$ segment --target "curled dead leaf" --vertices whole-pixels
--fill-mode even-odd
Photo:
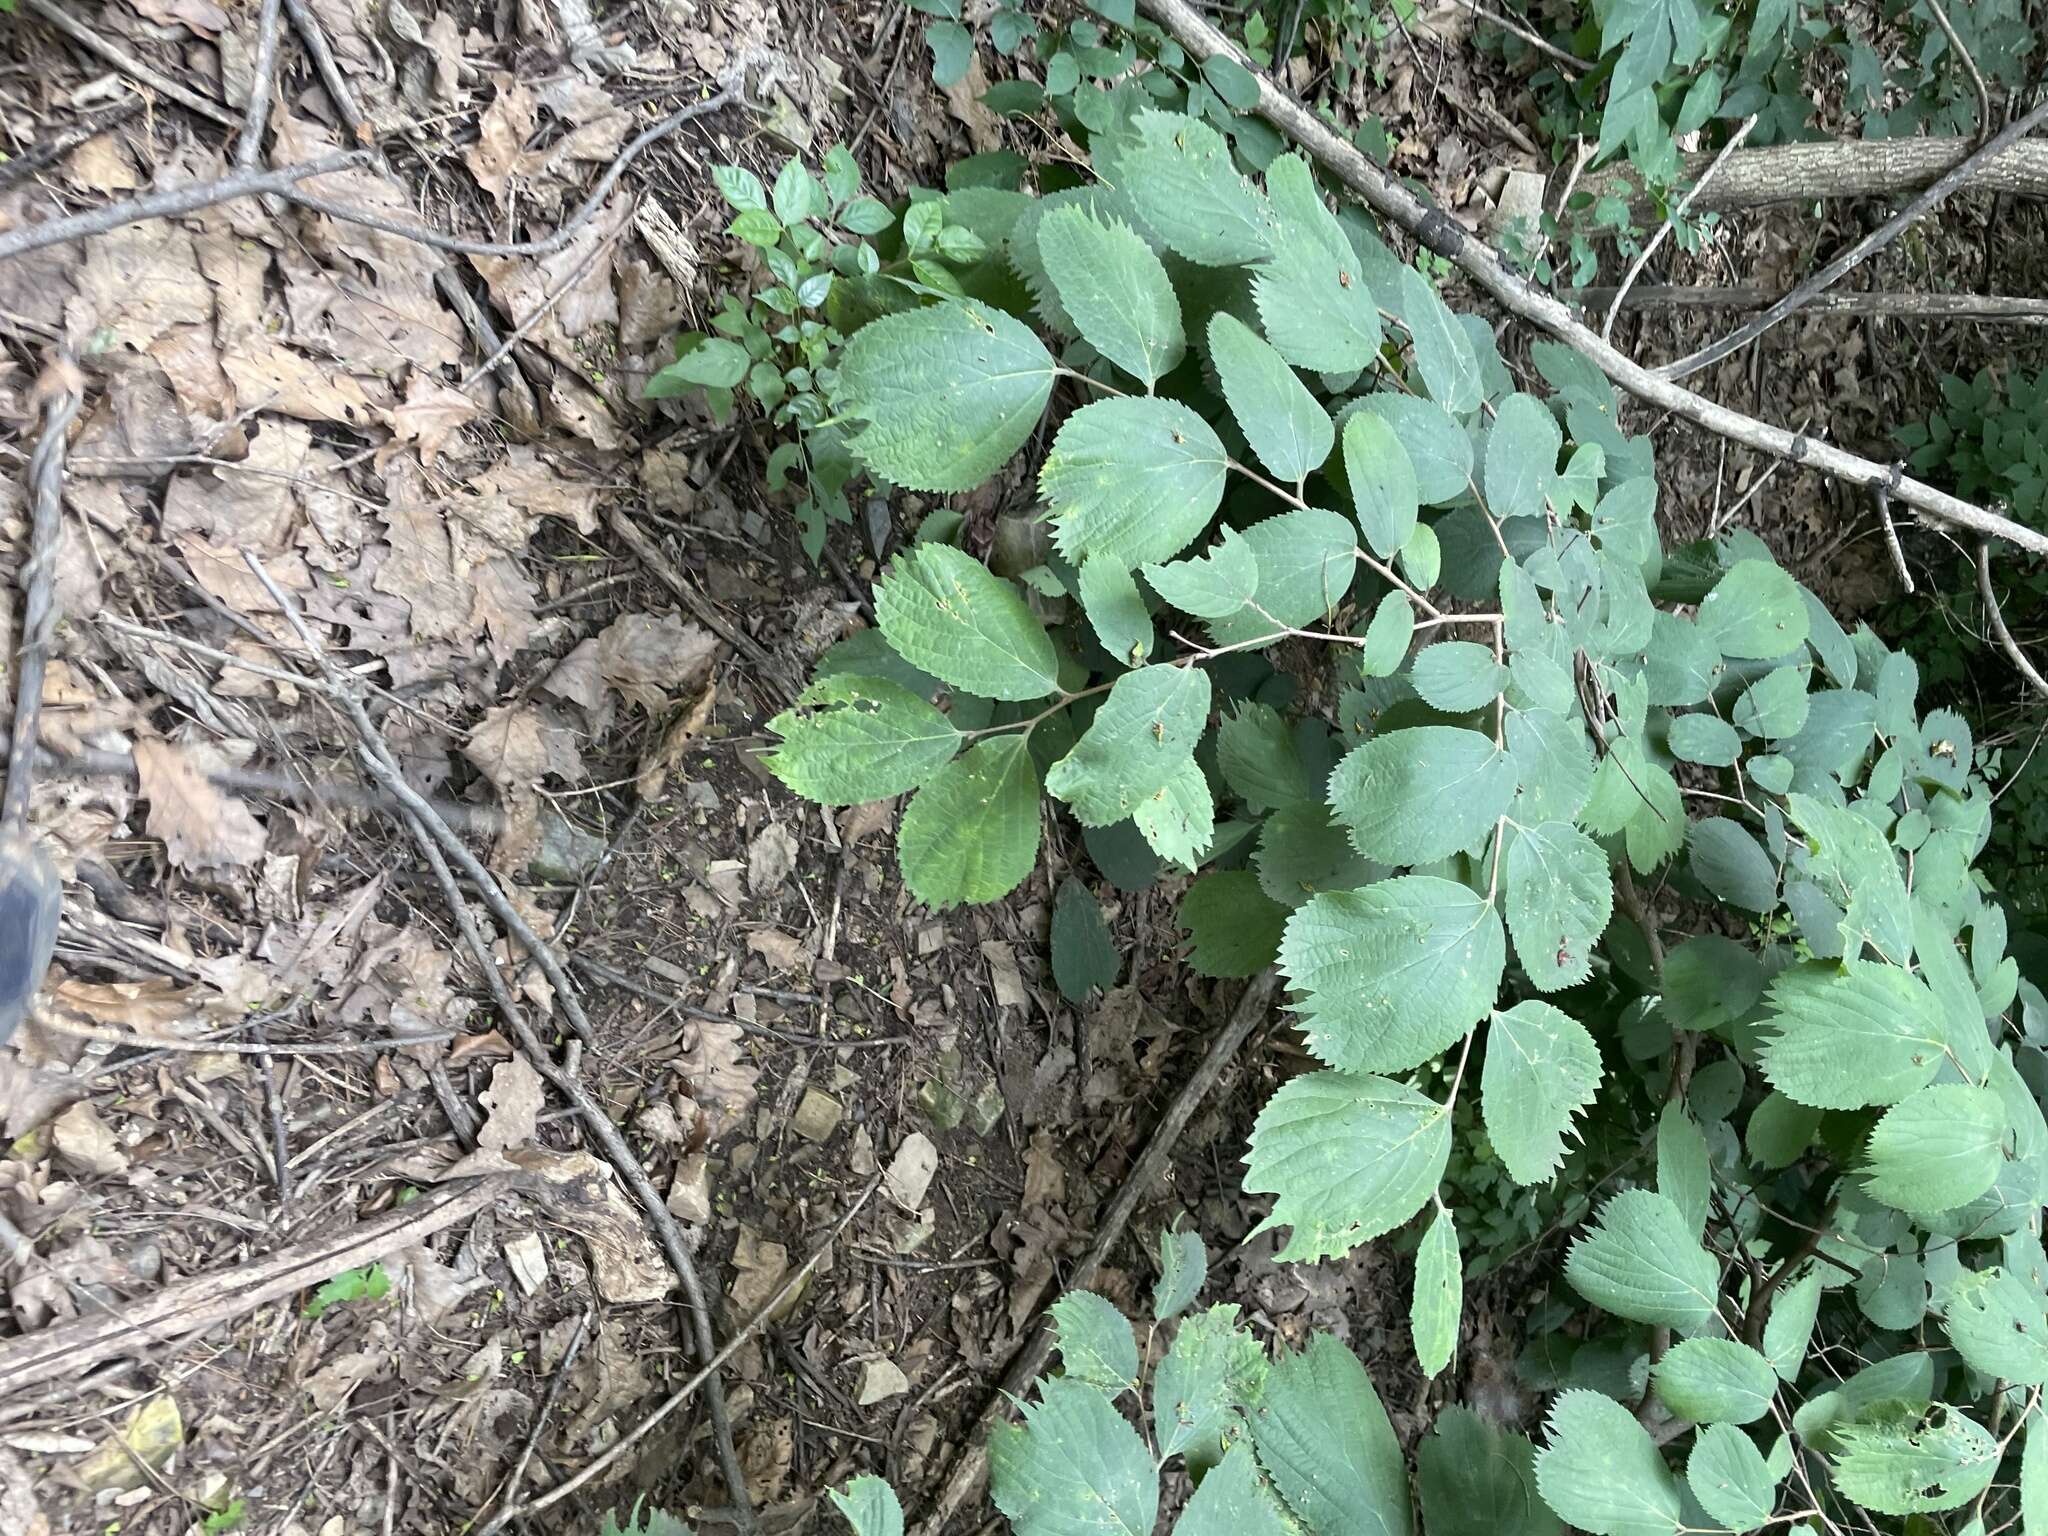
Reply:
[[[198,745],[180,746],[164,741],[138,740],[133,747],[141,793],[149,802],[146,830],[163,840],[172,864],[189,871],[254,865],[261,857],[267,844],[267,831],[243,802],[224,793],[207,778],[207,769],[225,767],[211,748]]]

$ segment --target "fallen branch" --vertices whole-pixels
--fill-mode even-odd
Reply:
[[[432,1188],[415,1200],[329,1236],[293,1246],[254,1263],[177,1282],[114,1311],[78,1318],[22,1337],[0,1341],[0,1402],[33,1385],[60,1378],[75,1378],[105,1359],[182,1339],[411,1245],[478,1213],[514,1187],[510,1176],[492,1175],[479,1180],[452,1181]]]
[[[690,586],[676,567],[645,532],[625,512],[614,510],[610,519],[613,531],[650,572],[666,585],[688,611],[754,665],[764,669],[772,668],[773,659],[758,641],[726,620],[713,606]]]
[[[1091,1284],[1121,1237],[1139,1201],[1154,1188],[1167,1166],[1180,1135],[1211,1088],[1253,1032],[1267,1018],[1278,981],[1277,971],[1270,967],[1252,979],[1195,1071],[1188,1077],[1098,1221],[1095,1241],[1064,1282],[1066,1290],[1084,1289]],[[1036,1327],[1014,1356],[997,1390],[984,1408],[941,1493],[918,1527],[918,1536],[939,1536],[953,1517],[980,1494],[989,1476],[989,1442],[996,1427],[1010,1421],[1015,1404],[1045,1364],[1054,1337],[1048,1316],[1041,1314]]]
[[[1638,276],[1679,222],[1689,211],[1699,196],[1712,182],[1731,154],[1735,152],[1753,129],[1758,119],[1753,112],[1738,128],[1720,153],[1631,261],[1607,310],[1599,333],[1603,341],[1611,340],[1613,327],[1623,303]]]
[[[1905,230],[1942,203],[1968,180],[1972,167],[2010,147],[2048,117],[2048,99],[2025,115],[2009,123],[1977,150],[1913,198],[1893,216],[1790,291],[1773,306],[1726,337],[1656,371],[1661,378],[1677,381],[1735,352],[1795,312],[1857,266],[1896,240]]]
[[[1975,564],[1980,595],[1985,605],[1989,625],[1997,642],[2032,689],[2044,698],[2048,698],[2048,682],[2017,642],[2007,625],[1993,588],[1988,541],[1980,541],[1977,547]]]
[[[814,1272],[835,1241],[868,1201],[882,1180],[879,1173],[875,1174],[805,1261],[694,1375],[681,1384],[637,1425],[576,1474],[532,1501],[506,1509],[477,1535],[491,1536],[511,1521],[536,1514],[587,1485],[707,1383],[715,1383],[717,1368],[766,1324]]]
[[[1900,139],[1828,141],[1744,149],[1732,158],[1695,205],[1700,211],[1729,212],[1785,203],[1906,194],[1925,187],[1970,156],[1979,143],[1973,137],[1917,137]],[[2020,143],[1972,168],[1969,189],[2030,198],[2048,197],[2048,143]],[[1560,218],[1586,220],[1599,200],[1618,197],[1641,209],[1649,203],[1648,195],[1630,167],[1617,165],[1589,176],[1580,188],[1590,197],[1576,212],[1560,211]],[[1684,158],[1678,177],[1680,184],[1696,181],[1713,156],[1704,152]]]
[[[2048,299],[1999,296],[1876,291],[1820,294],[1801,306],[1805,314],[1830,313],[1892,318],[1952,321],[2003,322],[2032,325],[2048,324]],[[1617,286],[1597,286],[1561,291],[1559,296],[1591,311],[1618,302],[1625,309],[1761,311],[1778,304],[1783,296],[1752,287],[1676,286],[1638,286],[1621,295]]]
[[[1892,482],[1892,467],[1743,415],[1657,376],[1600,339],[1563,303],[1507,269],[1495,252],[1440,211],[1428,206],[1262,73],[1258,73],[1259,115],[1305,149],[1356,196],[1438,255],[1453,261],[1504,308],[1570,344],[1626,392],[1718,435],[1866,488]],[[1902,478],[1890,496],[1931,518],[2041,554],[2048,554],[2048,536],[1915,480]],[[1197,63],[1219,53],[1251,69],[1247,56],[1183,0],[1140,0],[1140,8],[1164,26]]]
[[[61,160],[75,149],[118,126],[143,109],[147,99],[139,93],[131,93],[112,105],[87,116],[0,165],[0,192],[4,192]]]

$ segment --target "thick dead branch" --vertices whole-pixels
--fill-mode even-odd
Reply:
[[[1980,541],[1976,549],[1975,564],[1979,591],[1985,605],[1988,622],[1994,638],[2032,689],[2043,698],[2048,698],[2048,682],[2017,642],[2006,623],[1993,586],[1991,564],[1991,551],[1988,541]]]
[[[1682,359],[1658,369],[1660,378],[1679,380],[1735,352],[1793,314],[1860,264],[1897,239],[1906,229],[1932,211],[1967,181],[1972,166],[1994,158],[2004,149],[2016,143],[2048,116],[2048,101],[2043,101],[2026,115],[2006,125],[1975,152],[1917,194],[1892,217],[1860,239],[1818,271],[1801,282],[1780,301],[1733,332]]]
[[[1831,313],[1892,318],[2036,325],[2048,323],[2048,299],[1960,294],[1860,291],[1819,295],[1802,306],[1803,314]],[[1622,309],[1767,311],[1785,296],[1746,286],[1731,287],[1638,285],[1619,297]],[[1595,286],[1561,292],[1564,299],[1594,311],[1616,302],[1618,286]]]
[[[1729,409],[1653,373],[1605,342],[1560,301],[1506,268],[1497,253],[1441,211],[1425,204],[1264,74],[1256,74],[1260,92],[1258,114],[1305,150],[1352,193],[1438,255],[1452,261],[1502,307],[1574,347],[1626,392],[1718,435],[1866,488],[1886,484],[1893,500],[1935,520],[2039,554],[2048,554],[2048,536],[1918,481],[1903,478],[1893,487],[1893,468]],[[1251,69],[1247,56],[1183,0],[1140,0],[1140,9],[1156,20],[1198,61],[1220,53]]]
[[[1693,205],[1698,212],[1729,212],[1783,203],[1909,194],[1928,186],[1969,157],[1977,147],[1976,139],[1961,137],[1924,137],[1905,139],[1808,143],[1745,149],[1733,155]],[[2031,198],[2048,197],[2048,142],[2019,143],[1972,169],[1967,188]],[[1578,188],[1594,201],[1618,196],[1645,212],[1649,201],[1630,167],[1621,165],[1603,169],[1582,180]],[[1687,156],[1679,176],[1680,185],[1697,181],[1713,159],[1709,153]],[[1568,222],[1590,218],[1591,201],[1576,215],[1560,213]]]
[[[1268,1017],[1279,975],[1271,967],[1251,980],[1195,1071],[1187,1079],[1098,1221],[1095,1241],[1064,1282],[1065,1290],[1084,1289],[1090,1285],[1121,1238],[1138,1203],[1163,1174],[1185,1125],[1255,1029]],[[985,1407],[943,1490],[917,1529],[917,1536],[940,1536],[950,1520],[983,1491],[989,1475],[989,1441],[995,1429],[1011,1420],[1014,1401],[1022,1396],[1049,1356],[1053,1336],[1048,1317],[1042,1313],[1034,1330],[1013,1357],[998,1390]]]
[[[83,1316],[38,1332],[0,1342],[0,1402],[27,1388],[60,1377],[76,1377],[108,1358],[176,1340],[204,1330],[423,1240],[439,1230],[475,1215],[514,1186],[509,1176],[493,1175],[482,1179],[442,1184],[408,1204],[328,1236],[298,1244],[256,1262],[178,1282],[119,1310]]]

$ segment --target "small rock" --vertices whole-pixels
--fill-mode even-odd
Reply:
[[[606,842],[569,822],[551,807],[544,807],[540,817],[540,842],[529,864],[529,873],[535,879],[543,882],[569,884],[578,882],[595,867],[606,851]]]
[[[692,780],[685,784],[683,794],[685,804],[694,809],[715,813],[720,807],[720,799],[716,790],[711,784],[700,780]]]
[[[887,1223],[891,1247],[898,1256],[912,1254],[925,1246],[935,1235],[935,1214],[928,1208],[912,1219],[893,1218]]]
[[[864,1407],[907,1392],[909,1385],[907,1377],[894,1363],[882,1358],[866,1362],[863,1367],[857,1405]]]
[[[942,1081],[934,1079],[921,1085],[917,1091],[916,1104],[936,1129],[949,1130],[959,1126],[966,1112],[967,1104],[954,1090]]]
[[[978,1137],[985,1137],[993,1132],[1005,1112],[1006,1104],[1000,1089],[994,1082],[989,1082],[977,1094],[967,1107],[964,1122],[969,1130]]]
[[[797,1134],[814,1143],[821,1143],[828,1139],[836,1129],[843,1115],[843,1109],[840,1103],[829,1095],[816,1089],[809,1089],[805,1094],[792,1120],[792,1127]]]
[[[1541,173],[1525,170],[1510,170],[1498,199],[1486,222],[1487,233],[1492,236],[1514,236],[1533,249],[1542,215],[1547,180]]]
[[[915,1214],[922,1206],[937,1167],[938,1155],[932,1140],[921,1132],[912,1132],[901,1143],[884,1177],[884,1190],[904,1211]]]
[[[526,1295],[531,1296],[538,1293],[545,1284],[549,1273],[545,1240],[537,1233],[529,1233],[505,1243],[504,1250],[508,1265],[515,1280]]]

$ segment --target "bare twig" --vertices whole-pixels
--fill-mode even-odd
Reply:
[[[578,953],[570,958],[572,966],[603,982],[692,1019],[724,1025],[744,1033],[766,1037],[796,1046],[833,1049],[873,1049],[917,1044],[916,1036],[902,1034],[841,1039],[828,1036],[787,1030],[681,1003],[678,999],[639,982],[612,967]]]
[[[1968,74],[1979,105],[1978,136],[1980,141],[1989,133],[1994,119],[1990,96],[1985,79],[1969,50],[1964,44],[1941,0],[1926,0],[1928,8],[1951,48]]]
[[[359,154],[342,152],[279,170],[234,173],[211,182],[190,184],[110,204],[87,212],[18,227],[0,235],[0,261],[48,246],[108,232],[136,222],[181,215],[246,196],[287,193],[301,180],[346,169],[361,162]]]
[[[1575,74],[1583,74],[1593,69],[1595,65],[1551,43],[1539,34],[1508,16],[1474,0],[1460,0],[1471,12],[1511,33],[1526,44],[1547,56]]]
[[[461,1037],[458,1031],[440,1031],[363,1041],[246,1043],[225,1038],[191,1038],[144,1035],[76,1022],[52,1010],[38,1015],[33,1027],[69,1037],[169,1054],[304,1057],[374,1054],[417,1046],[449,1043]]]
[[[255,167],[261,148],[261,143],[271,104],[279,41],[280,0],[263,0],[258,22],[258,40],[251,67],[250,96],[235,153],[235,166],[244,170]]]
[[[2036,693],[2048,699],[2048,682],[2019,645],[2006,623],[1992,584],[1990,548],[1988,541],[1979,541],[1975,561],[1979,593],[1985,605],[1988,622],[1994,637],[2017,669]]]
[[[142,110],[147,99],[139,93],[129,93],[119,101],[74,123],[0,165],[0,192],[4,192],[55,163],[81,145],[119,125]]]
[[[589,1334],[595,1311],[587,1308],[580,1316],[577,1327],[557,1366],[517,1461],[510,1474],[500,1488],[498,1497],[509,1498],[515,1497],[543,1432]]]
[[[1198,1107],[1255,1029],[1267,1018],[1279,976],[1270,967],[1252,979],[1196,1069],[1184,1083],[1098,1221],[1094,1243],[1064,1282],[1068,1290],[1088,1288],[1123,1234],[1133,1212],[1164,1171],[1180,1135]],[[1037,1327],[1013,1358],[999,1388],[985,1407],[940,1494],[918,1528],[919,1536],[937,1536],[962,1507],[980,1494],[989,1474],[989,1442],[994,1430],[1010,1418],[1015,1403],[1044,1364],[1051,1348],[1052,1332],[1044,1315]]]
[[[1710,519],[1707,530],[1708,539],[1717,538],[1722,529],[1738,517],[1746,506],[1756,498],[1788,461],[1781,459],[1773,459],[1755,481],[1724,511],[1717,510]],[[1812,421],[1810,416],[1801,421],[1798,431],[1803,435]]]
[[[766,668],[772,666],[772,659],[758,641],[729,622],[688,584],[680,572],[654,542],[652,538],[624,513],[615,510],[611,517],[611,528],[648,570],[665,584],[691,614],[757,667]]]
[[[38,383],[44,421],[29,466],[32,505],[29,550],[18,577],[23,596],[19,671],[8,759],[5,797],[0,802],[0,829],[19,830],[27,825],[44,676],[60,616],[55,596],[55,571],[62,528],[62,503],[69,430],[81,406],[83,381],[69,355],[55,357]]]
[[[809,1278],[837,1239],[879,1187],[881,1174],[874,1175],[804,1262],[743,1326],[735,1330],[724,1346],[710,1356],[699,1370],[671,1393],[648,1416],[576,1474],[534,1500],[503,1511],[479,1536],[491,1536],[511,1521],[539,1513],[584,1486],[607,1470],[627,1451],[707,1383],[715,1384],[717,1368],[755,1334]]]
[[[260,1020],[252,1022],[252,1033],[259,1052],[257,1059],[271,1132],[274,1178],[280,1206],[290,1201],[291,1193],[288,1135],[271,1052],[265,1027]]]
[[[1258,114],[1302,147],[1352,193],[1442,257],[1454,262],[1504,308],[1568,343],[1628,393],[1719,435],[1865,488],[1890,480],[1891,467],[1726,408],[1650,371],[1605,342],[1561,302],[1505,267],[1494,251],[1439,210],[1430,207],[1301,104],[1260,73]],[[2040,554],[2048,554],[2048,535],[1915,480],[1904,478],[1892,497],[1933,519]],[[1218,53],[1251,68],[1245,55],[1185,0],[1141,0],[1141,9],[1164,26],[1196,63]]]
[[[88,28],[51,0],[20,0],[24,9],[167,99],[217,123],[232,128],[239,126],[237,117],[217,103],[194,93]]]
[[[1643,268],[1691,207],[1695,199],[1747,137],[1759,119],[1752,113],[1739,127],[1699,179],[1639,251],[1625,272],[1614,298],[1607,311],[1600,333],[1603,341],[1609,340],[1622,303]]]
[[[1824,313],[1991,323],[2048,324],[2048,299],[1871,290],[1824,294],[1809,300],[1802,308],[1808,315]],[[1618,287],[1600,286],[1562,290],[1559,296],[1590,309],[1614,302],[1629,309],[1663,309],[1760,311],[1771,307],[1783,297],[1752,287],[1638,285],[1624,293]]]
[[[1808,299],[1825,291],[1860,263],[1889,244],[1968,181],[1978,165],[2018,141],[2048,117],[2048,101],[2043,101],[2027,114],[2002,128],[1979,148],[1907,203],[1899,212],[1796,287],[1772,307],[1731,334],[1657,371],[1658,378],[1677,381],[1735,352],[1800,309]]]
[[[630,225],[622,225],[618,231],[598,241],[546,292],[530,314],[517,322],[516,328],[498,343],[487,357],[468,371],[455,387],[460,392],[466,392],[510,355],[514,347],[548,316],[602,254],[616,246]]]
[[[1890,486],[1882,484],[1874,488],[1875,499],[1887,546],[1905,595],[1915,595],[1915,585],[1905,558],[1890,507]],[[1895,471],[1902,474],[1903,465],[1894,465]]]

